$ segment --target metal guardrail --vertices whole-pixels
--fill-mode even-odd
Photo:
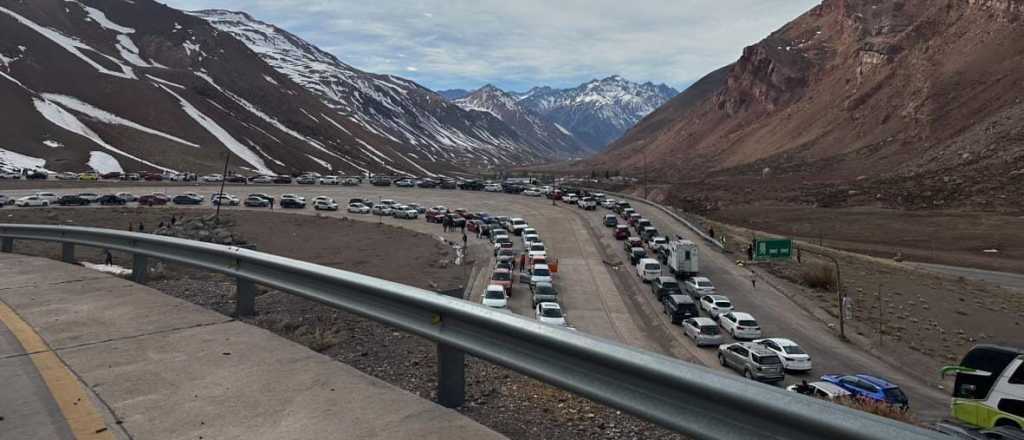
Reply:
[[[80,245],[133,253],[133,279],[144,283],[148,257],[184,264],[236,277],[238,281],[237,314],[250,316],[254,311],[255,284],[264,285],[371,319],[437,342],[439,349],[439,400],[453,407],[461,403],[464,383],[463,358],[467,353],[659,424],[695,438],[708,439],[943,439],[939,433],[861,412],[643,350],[545,324],[430,291],[323,266],[246,249],[154,235],[84,227],[0,224],[0,250],[12,253],[15,240],[39,240],[63,243],[64,261],[74,261],[74,247]]]

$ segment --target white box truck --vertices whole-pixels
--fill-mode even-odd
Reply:
[[[698,274],[699,270],[699,261],[697,245],[693,242],[688,240],[672,240],[668,245],[665,263],[673,274],[681,281]]]

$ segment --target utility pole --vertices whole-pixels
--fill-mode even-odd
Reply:
[[[800,248],[798,248],[798,252],[807,252],[814,255],[831,260],[835,267],[836,273],[836,281],[835,285],[839,306],[839,319],[840,335],[841,339],[846,340],[845,331],[845,317],[846,299],[842,289],[840,267],[838,260],[833,256],[823,253]]]
[[[229,161],[230,153],[224,152],[225,158],[223,174],[220,176],[222,177],[219,196],[223,196],[224,192]],[[216,204],[215,223],[219,225],[219,214],[221,203],[219,197]]]

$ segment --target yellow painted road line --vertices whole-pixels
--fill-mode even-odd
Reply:
[[[13,310],[0,301],[0,323],[8,328],[29,355],[40,375],[44,380],[58,405],[73,434],[77,440],[114,440],[113,434],[107,427],[104,419],[97,409],[76,377],[38,334]]]

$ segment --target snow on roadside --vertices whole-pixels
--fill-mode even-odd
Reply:
[[[0,148],[0,170],[9,171],[24,169],[40,169],[45,170],[46,160],[29,156],[2,148]]]
[[[10,16],[20,23],[28,27],[39,34],[53,42],[91,66],[101,73],[127,79],[137,79],[132,68],[123,64],[117,59],[106,55],[101,52],[96,50],[76,39],[65,35],[53,29],[42,26],[6,8],[0,6],[0,12]],[[84,49],[104,57],[117,64],[123,70],[119,72],[108,69],[87,56],[80,50]]]
[[[86,115],[95,120],[109,124],[123,126],[154,135],[188,146],[199,148],[199,145],[177,137],[142,125],[118,116],[79,100],[77,98],[65,95],[46,93],[40,95],[48,101],[56,102],[67,108]]]
[[[273,172],[257,154],[237,140],[226,130],[219,125],[212,119],[203,114],[195,107],[183,98],[164,86],[158,84],[157,86],[176,98],[179,102],[184,112],[215,137],[233,153],[246,162],[251,165],[261,173],[268,174],[273,174]]]
[[[88,166],[98,173],[103,174],[113,172],[124,172],[124,171],[117,159],[105,152],[101,151],[90,151],[90,157],[87,163]]]
[[[80,263],[83,267],[105,273],[107,273],[118,276],[127,276],[131,275],[132,271],[131,269],[116,265],[95,264],[89,262],[81,261]]]
[[[91,140],[95,143],[104,148],[113,152],[161,170],[174,172],[174,170],[134,156],[115,147],[109,144],[76,117],[57,104],[47,100],[37,98],[33,98],[33,103],[37,111],[46,119],[55,125],[64,129],[80,135]]]

